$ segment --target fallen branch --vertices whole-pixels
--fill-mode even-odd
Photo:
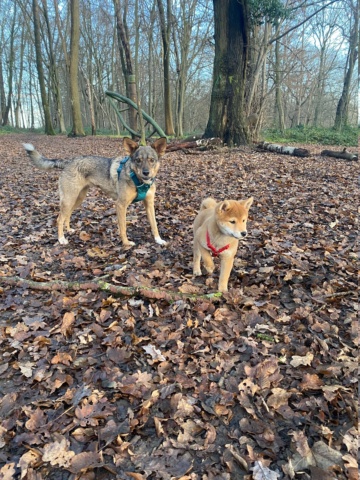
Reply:
[[[16,276],[6,277],[8,276],[0,276],[0,284],[15,285],[35,290],[46,291],[53,291],[74,290],[72,291],[89,290],[96,291],[100,290],[109,292],[116,295],[131,296],[142,296],[142,297],[172,301],[187,299],[195,300],[200,299],[218,299],[223,295],[219,292],[207,294],[185,293],[173,291],[167,291],[157,288],[141,286],[121,286],[112,284],[105,281],[103,276],[88,282],[70,281],[55,280],[53,281],[42,282],[26,279]]]
[[[179,151],[177,150],[192,149],[200,150],[202,151],[212,149],[217,146],[221,146],[223,141],[219,138],[210,138],[208,139],[200,139],[188,141],[182,141],[171,143],[167,145],[166,152]]]
[[[306,157],[310,156],[310,151],[306,149],[280,145],[266,142],[259,143],[256,147],[260,149],[278,153],[302,157]]]
[[[358,159],[358,155],[353,153],[347,152],[346,148],[345,148],[341,151],[323,150],[321,153],[322,156],[328,156],[347,160],[351,161],[355,160],[357,161]]]

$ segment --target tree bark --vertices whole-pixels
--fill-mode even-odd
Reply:
[[[281,70],[280,47],[280,42],[278,39],[275,43],[275,113],[276,123],[278,128],[280,132],[284,132],[285,128],[285,124],[283,103],[281,87],[282,81],[283,76]]]
[[[20,53],[19,70],[17,82],[16,102],[15,109],[15,127],[20,129],[20,123],[21,101],[21,97],[22,85],[24,65],[25,35],[25,31],[23,28],[22,31],[21,36]]]
[[[246,123],[245,102],[245,88],[248,53],[249,21],[247,0],[213,0],[214,10],[215,42],[215,52],[210,113],[204,137],[219,137],[230,146],[245,144],[249,141]]]
[[[173,123],[170,77],[170,44],[171,22],[171,1],[167,0],[167,10],[166,21],[165,18],[165,14],[162,0],[157,0],[160,19],[161,31],[163,50],[163,67],[164,89],[164,99],[165,121],[165,131],[166,135],[174,135],[175,133]]]
[[[44,16],[47,28],[48,38],[49,53],[50,67],[50,71],[52,88],[52,92],[54,97],[56,108],[57,117],[59,124],[59,132],[62,134],[66,134],[66,130],[63,112],[60,84],[57,64],[55,59],[53,43],[52,27],[51,27],[48,13],[47,0],[42,0]]]
[[[358,160],[358,156],[359,155],[348,152],[347,152],[345,148],[342,152],[337,151],[327,150],[323,150],[321,153],[322,156],[328,156],[347,160],[352,161],[356,161]]]
[[[79,15],[79,0],[71,0],[70,4],[71,8],[71,27],[70,50],[70,91],[71,99],[72,121],[73,124],[70,136],[85,136],[81,114],[80,101],[80,97],[78,81],[79,59],[80,20]]]
[[[36,62],[41,96],[41,100],[43,108],[45,133],[48,135],[55,135],[51,119],[50,106],[49,107],[48,96],[46,90],[44,73],[43,68],[43,62],[41,45],[40,30],[41,29],[39,11],[38,0],[33,0],[33,10],[34,32],[35,45],[36,57]]]
[[[13,78],[15,58],[14,44],[15,36],[15,29],[17,12],[16,3],[14,6],[13,18],[11,26],[10,37],[10,48],[8,66],[8,91],[7,100],[6,100],[2,118],[2,125],[5,126],[9,124],[9,116],[11,108],[12,99],[13,91]]]
[[[349,41],[348,66],[344,80],[342,93],[337,106],[334,128],[339,130],[348,125],[348,120],[351,86],[351,82],[358,55],[359,29],[359,10],[357,2],[356,0],[353,4],[351,1],[351,9],[354,14],[354,23],[352,27]]]
[[[126,85],[126,96],[136,104],[137,103],[136,84],[136,80],[134,68],[130,49],[130,45],[127,33],[127,29],[122,17],[119,0],[113,0],[114,2],[116,20],[119,50],[124,53],[123,68]],[[137,113],[135,109],[129,106],[129,125],[133,131],[137,131]],[[123,15],[126,19],[126,14]]]

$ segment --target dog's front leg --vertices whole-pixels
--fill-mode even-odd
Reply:
[[[221,261],[221,269],[219,279],[219,283],[218,290],[221,292],[227,292],[228,290],[228,282],[233,265],[234,261],[234,257],[230,256],[222,256]]]
[[[121,240],[124,246],[133,246],[136,244],[133,242],[129,241],[127,237],[126,224],[127,204],[118,200],[116,203],[116,208],[118,224],[119,232]]]
[[[154,237],[156,243],[160,245],[165,245],[168,243],[162,239],[161,238],[159,234],[155,215],[154,200],[154,194],[153,194],[149,191],[147,195],[144,200],[144,204],[146,211],[147,217],[150,224],[151,230]]]

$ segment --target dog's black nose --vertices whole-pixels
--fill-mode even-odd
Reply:
[[[242,233],[241,231],[241,236],[244,237],[248,236],[247,235],[247,231],[243,231]]]
[[[149,176],[150,172],[149,170],[143,170],[142,172],[145,177]]]

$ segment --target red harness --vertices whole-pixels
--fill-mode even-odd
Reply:
[[[227,250],[230,246],[229,244],[219,249],[216,249],[211,243],[209,233],[207,230],[206,235],[207,247],[210,249],[213,257],[218,257],[223,251]]]

